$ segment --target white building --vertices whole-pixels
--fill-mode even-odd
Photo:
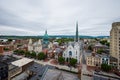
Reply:
[[[53,48],[53,43],[51,41],[48,45],[48,48],[51,49]]]
[[[37,42],[33,43],[32,44],[32,39],[30,39],[28,45],[28,51],[34,51],[38,53],[42,51],[42,44],[40,38]]]
[[[76,26],[76,34],[75,41],[73,42],[69,42],[69,43],[67,47],[63,53],[63,58],[64,56],[65,60],[68,60],[69,62],[70,58],[72,58],[77,59],[77,63],[80,63],[80,59],[82,51],[82,41],[79,41],[78,28],[78,23]]]
[[[73,43],[69,43],[67,48],[66,49],[63,53],[63,57],[64,57],[66,61],[68,57],[68,62],[70,57],[71,58],[77,59],[77,63],[80,63],[80,59],[82,51],[82,47],[80,42],[74,42],[76,43],[71,44]]]

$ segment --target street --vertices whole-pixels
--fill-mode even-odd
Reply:
[[[82,59],[81,60],[82,64],[81,62],[82,67],[81,72],[81,80],[92,80],[92,76],[88,76],[88,75],[92,75],[92,72],[91,72],[87,70],[86,59],[87,52],[84,50],[83,49],[82,58],[81,56]]]

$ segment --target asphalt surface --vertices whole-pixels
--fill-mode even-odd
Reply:
[[[82,57],[82,63],[85,64],[86,64],[85,54],[83,52]]]
[[[29,80],[40,80],[47,67],[51,69],[55,68],[55,67],[48,65],[46,65],[44,66],[35,62],[34,63],[34,64],[28,68],[29,70],[34,72],[36,74],[32,76]]]

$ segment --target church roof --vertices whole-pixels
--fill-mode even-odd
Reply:
[[[56,48],[54,51],[59,54],[60,53],[62,52],[62,49],[60,48]]]
[[[76,45],[80,45],[80,42],[69,42],[67,46],[71,45],[73,47]]]
[[[46,30],[44,35],[43,38],[44,39],[48,39],[49,37],[47,33],[47,30]]]

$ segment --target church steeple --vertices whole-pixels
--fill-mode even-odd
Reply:
[[[47,34],[47,30],[46,29],[45,34]]]
[[[78,42],[79,40],[78,29],[78,22],[76,22],[76,34],[75,41]]]
[[[44,35],[43,38],[43,42],[44,44],[48,44],[49,42],[49,37],[47,33],[47,30],[46,30]]]

